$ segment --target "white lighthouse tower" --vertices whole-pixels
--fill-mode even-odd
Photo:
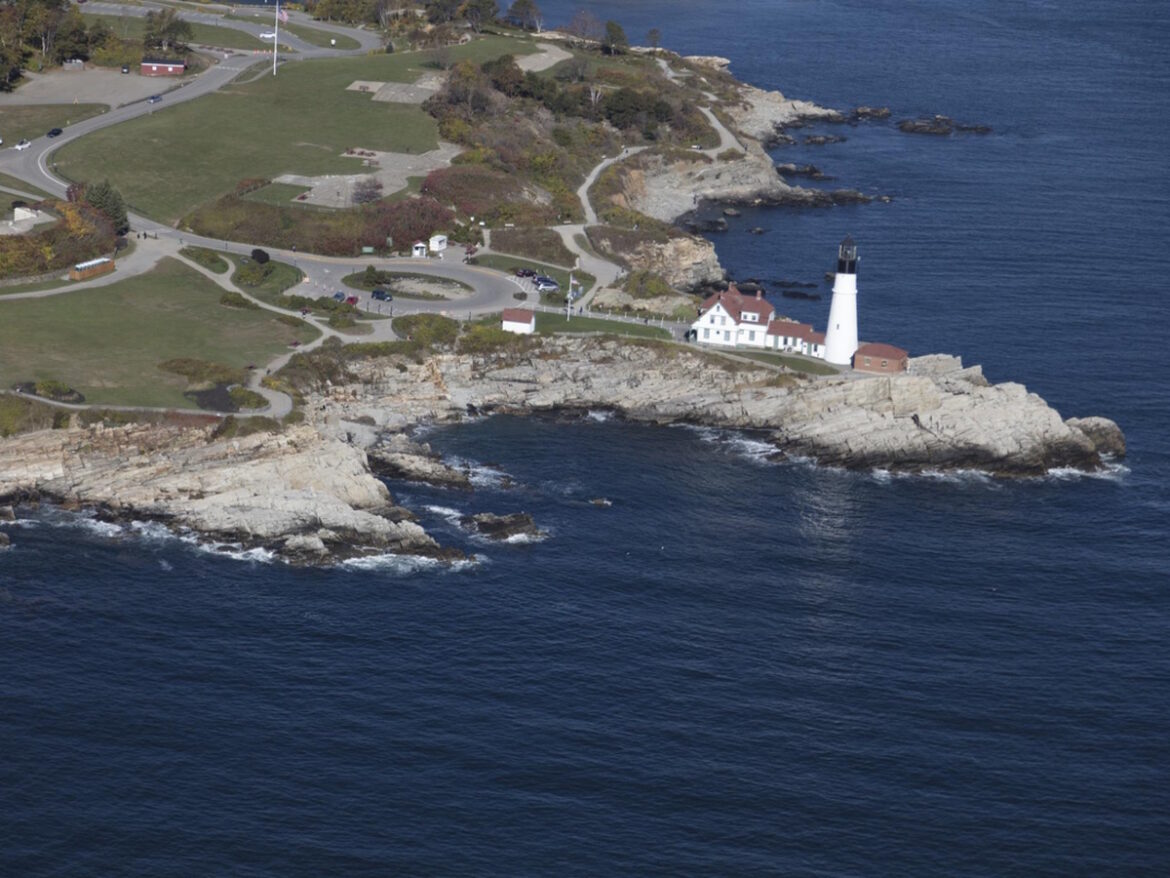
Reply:
[[[825,361],[838,365],[850,365],[854,353],[858,348],[857,289],[857,247],[852,238],[847,236],[840,246],[825,343]]]

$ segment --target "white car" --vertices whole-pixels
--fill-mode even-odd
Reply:
[[[14,146],[14,149],[19,150],[24,150],[30,148],[31,143],[28,139],[23,139]]]
[[[258,35],[260,39],[267,40],[275,40],[277,36],[276,32],[269,31],[265,31],[267,32],[262,32]]]

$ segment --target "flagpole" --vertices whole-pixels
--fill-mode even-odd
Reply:
[[[276,76],[277,60],[277,54],[279,39],[279,0],[276,0],[274,22],[273,60],[273,75]]]

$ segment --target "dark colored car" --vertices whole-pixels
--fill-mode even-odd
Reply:
[[[517,268],[515,271],[515,276],[522,278],[532,278],[536,277],[536,273],[534,270],[526,268]]]
[[[63,130],[60,128],[52,128],[47,132],[46,136],[50,138],[54,138],[62,134]]]
[[[346,303],[352,306],[358,305],[359,301],[358,296],[350,295],[345,300]]]
[[[392,295],[384,289],[374,289],[371,294],[372,299],[380,301],[392,301],[393,299]]]
[[[156,94],[148,97],[148,104],[155,104],[159,102],[163,99],[161,94]]]
[[[342,302],[346,300],[347,294],[341,291],[336,291],[332,297],[335,301]]]

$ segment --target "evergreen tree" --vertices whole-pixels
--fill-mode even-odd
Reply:
[[[605,36],[602,45],[603,50],[608,54],[614,55],[623,53],[628,49],[629,45],[628,40],[622,27],[615,21],[610,20],[605,23]]]
[[[113,224],[115,232],[120,235],[125,233],[129,228],[127,210],[122,195],[106,180],[100,183],[89,185],[85,191],[85,199],[87,203],[107,216]]]

